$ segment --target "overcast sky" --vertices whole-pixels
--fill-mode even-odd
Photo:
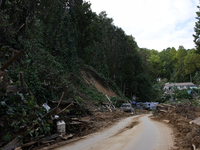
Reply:
[[[142,48],[154,49],[160,51],[169,47],[175,47],[177,50],[180,45],[184,46],[187,50],[195,47],[193,40],[194,29],[196,18],[196,11],[198,11],[197,5],[199,5],[199,0],[85,0],[90,2],[92,10],[98,14],[102,11],[106,11],[109,18],[113,18],[115,26],[121,27],[127,35],[132,35],[135,39],[139,47]]]

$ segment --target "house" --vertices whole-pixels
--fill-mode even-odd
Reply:
[[[185,89],[189,88],[188,87],[192,89],[193,88],[197,88],[197,86],[191,82],[179,83],[168,83],[170,82],[166,83],[165,84],[163,89],[166,90],[170,90],[170,91],[175,87],[176,87],[180,90]]]

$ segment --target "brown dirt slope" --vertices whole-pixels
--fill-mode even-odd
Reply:
[[[99,82],[98,81],[96,78],[90,75],[87,75],[87,72],[83,70],[81,72],[83,77],[86,82],[86,83],[94,85],[99,91],[105,94],[109,97],[113,96],[114,97],[118,97],[118,95],[109,87],[107,88],[104,86]]]

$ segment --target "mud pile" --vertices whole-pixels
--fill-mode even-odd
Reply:
[[[172,126],[174,130],[175,140],[175,146],[179,148],[177,149],[192,150],[198,147],[200,150],[200,126],[196,124],[190,124],[190,121],[200,117],[200,110],[198,107],[194,106],[189,103],[186,103],[171,107],[167,106],[161,106],[162,108],[160,112],[159,108],[160,110],[160,106],[157,107],[155,111],[158,120],[169,120],[169,122]]]

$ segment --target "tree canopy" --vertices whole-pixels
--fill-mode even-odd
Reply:
[[[9,0],[5,1],[2,1],[0,13],[0,32],[1,36],[0,43],[0,48],[7,46],[18,50],[23,49],[33,65],[32,69],[35,73],[33,77],[38,79],[34,81],[39,84],[32,84],[36,96],[42,95],[41,90],[35,90],[41,87],[45,93],[50,93],[48,86],[57,86],[58,87],[68,82],[65,78],[72,73],[79,76],[83,65],[87,65],[95,69],[99,74],[115,83],[122,92],[125,89],[124,95],[130,98],[134,95],[138,97],[144,97],[144,92],[142,89],[146,88],[146,93],[150,93],[152,87],[148,77],[145,74],[146,71],[143,65],[143,56],[139,53],[139,49],[137,43],[132,35],[126,35],[124,31],[119,27],[114,25],[112,18],[108,18],[106,12],[104,11],[99,14],[97,14],[91,10],[91,4],[82,0],[61,0],[57,1],[49,0],[32,1],[28,0]],[[150,57],[148,63],[159,75],[160,71],[156,70],[155,66],[160,63],[158,53]],[[50,72],[57,74],[57,78],[53,81],[53,77],[48,77]],[[141,99],[145,101],[151,100],[151,96]],[[45,88],[43,83],[49,83]],[[51,100],[51,95],[45,95]]]

